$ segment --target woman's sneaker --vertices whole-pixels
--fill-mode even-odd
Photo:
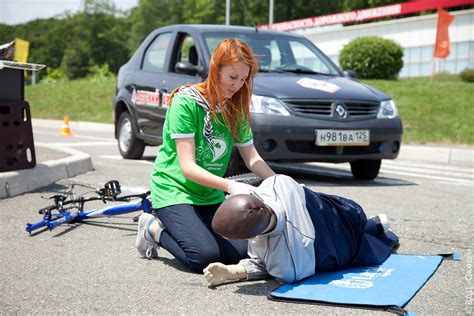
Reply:
[[[160,248],[158,244],[153,238],[148,231],[149,226],[155,221],[158,220],[154,216],[148,213],[144,213],[139,217],[138,226],[138,231],[135,245],[138,251],[142,257],[150,259],[158,257],[158,252],[159,248]]]
[[[372,220],[376,223],[379,230],[385,232],[385,233],[389,231],[390,230],[390,226],[387,215],[385,214],[378,214],[378,215],[372,218]]]

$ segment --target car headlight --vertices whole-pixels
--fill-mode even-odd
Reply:
[[[398,111],[395,102],[392,100],[381,101],[379,110],[376,118],[385,118],[392,119],[398,116]]]
[[[254,113],[271,114],[286,116],[291,115],[286,106],[283,102],[275,98],[271,97],[255,95],[252,95],[252,100],[250,108],[250,111]]]

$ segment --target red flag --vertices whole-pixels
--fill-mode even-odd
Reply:
[[[439,7],[438,12],[437,34],[436,38],[435,47],[433,55],[435,57],[441,58],[445,58],[449,55],[450,51],[450,45],[448,28],[454,19],[454,16],[451,15],[445,10]]]

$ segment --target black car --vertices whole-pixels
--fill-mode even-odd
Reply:
[[[254,135],[254,143],[261,156],[268,161],[300,162],[305,161],[334,162],[349,162],[354,177],[358,179],[374,179],[378,174],[382,159],[393,159],[397,157],[401,146],[402,126],[395,103],[390,96],[370,86],[354,80],[355,73],[348,71],[342,71],[310,41],[301,35],[237,26],[207,25],[173,25],[154,30],[143,42],[128,62],[119,69],[116,95],[113,100],[115,132],[121,154],[124,158],[140,159],[146,145],[159,145],[162,141],[162,129],[169,100],[169,93],[180,85],[201,82],[207,75],[209,60],[215,46],[223,39],[233,37],[242,39],[251,46],[259,62],[259,73],[255,76],[251,110],[251,124]],[[238,154],[232,159],[227,175],[238,173]]]

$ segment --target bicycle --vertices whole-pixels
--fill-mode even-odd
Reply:
[[[30,234],[34,231],[46,227],[51,230],[62,224],[80,222],[89,218],[96,218],[124,214],[142,210],[148,213],[152,213],[152,206],[149,197],[150,191],[142,193],[120,196],[121,192],[121,187],[118,181],[112,180],[105,183],[103,187],[95,191],[96,196],[88,197],[80,196],[74,199],[73,191],[74,185],[70,186],[68,190],[64,193],[54,195],[49,198],[54,200],[54,204],[40,209],[38,213],[43,215],[43,219],[33,224],[27,223],[25,229]],[[84,210],[85,204],[92,201],[101,201],[105,204],[108,202],[128,202],[128,203],[116,205],[85,211]],[[138,215],[133,219],[137,222]],[[138,199],[140,201],[131,201]]]
[[[153,210],[150,198],[150,191],[142,193],[120,196],[121,192],[121,187],[119,181],[115,180],[110,180],[103,185],[103,187],[93,191],[97,196],[89,197],[84,197],[85,193],[75,199],[73,191],[75,184],[71,185],[65,192],[51,196],[50,199],[54,199],[54,204],[40,209],[38,213],[43,215],[43,219],[35,223],[27,223],[25,229],[30,234],[34,231],[45,227],[51,230],[63,224],[80,222],[87,219],[118,215],[134,212],[142,210],[147,213],[153,213]],[[261,181],[261,179],[250,173],[227,178],[257,186]],[[105,204],[108,202],[128,202],[126,203],[85,211],[85,204],[94,201],[101,201]],[[137,223],[139,214],[132,219]],[[131,201],[136,199],[140,201]]]

